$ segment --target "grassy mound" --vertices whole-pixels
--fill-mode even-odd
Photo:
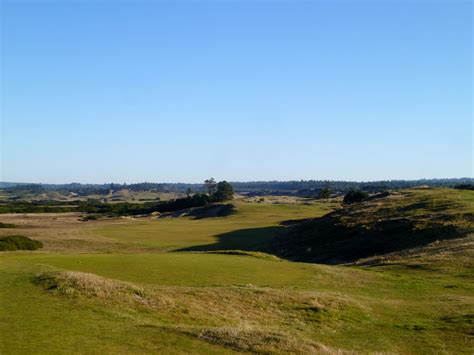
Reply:
[[[149,327],[157,327],[163,330],[176,332],[214,344],[238,351],[272,353],[278,352],[303,353],[328,352],[329,348],[314,341],[303,334],[298,336],[282,329],[287,327],[289,319],[300,322],[309,319],[319,323],[330,314],[339,315],[360,310],[358,306],[335,296],[309,291],[281,290],[248,286],[220,287],[142,286],[132,283],[106,278],[89,273],[66,271],[41,272],[34,278],[33,282],[52,294],[96,302],[101,308],[106,306],[119,308],[121,314],[128,312],[136,316],[140,312],[140,322],[144,322]]]
[[[18,235],[13,235],[11,236],[0,237],[0,251],[4,251],[27,250],[36,250],[43,247],[42,241],[33,240],[27,237]]]
[[[46,290],[50,291],[54,290],[61,294],[68,295],[84,295],[88,297],[96,297],[102,299],[107,299],[119,302],[141,301],[145,300],[145,295],[143,289],[130,283],[122,282],[101,277],[90,273],[74,272],[45,272],[37,275],[34,280],[35,283],[42,286]]]
[[[466,236],[474,231],[474,191],[457,191],[453,189],[436,189],[420,190],[412,189],[348,206],[322,217],[290,226],[286,234],[276,240],[272,247],[272,251],[279,255],[292,260],[326,263],[332,264],[354,262],[363,258],[403,251],[426,246],[434,242]]]

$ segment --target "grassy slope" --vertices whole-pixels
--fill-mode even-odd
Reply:
[[[24,353],[31,352],[56,353],[77,350],[94,353],[113,352],[157,352],[162,351],[227,352],[231,349],[277,351],[340,349],[362,351],[471,353],[473,344],[472,323],[474,310],[473,299],[472,272],[463,268],[442,269],[434,272],[430,269],[407,267],[402,263],[373,267],[342,267],[269,260],[245,256],[192,253],[139,253],[132,245],[174,249],[212,245],[251,249],[254,245],[252,234],[263,241],[271,236],[280,221],[314,216],[322,213],[319,206],[239,205],[239,213],[228,217],[197,221],[184,219],[126,221],[112,224],[101,222],[83,225],[87,233],[75,233],[74,238],[109,240],[124,248],[127,254],[92,254],[49,252],[17,252],[2,254],[0,260],[1,304],[0,313],[1,353]],[[145,290],[147,303],[130,303],[118,293],[102,297],[78,291],[72,295],[46,290],[30,282],[36,273],[47,270],[73,270],[91,273],[113,280],[127,281]],[[48,229],[35,229],[38,239],[47,238]],[[262,233],[249,230],[262,227]],[[232,239],[221,237],[230,234]]]
[[[465,190],[441,189],[411,189],[398,193],[394,193],[387,197],[373,199],[362,203],[351,205],[320,218],[314,219],[289,228],[288,232],[274,243],[274,252],[292,260],[334,263],[354,262],[366,258],[372,258],[388,254],[407,253],[407,250],[421,250],[433,243],[444,243],[446,248],[451,244],[444,241],[465,237],[468,244],[470,240],[469,235],[474,232],[474,192]],[[473,254],[463,256],[467,263],[472,258]]]

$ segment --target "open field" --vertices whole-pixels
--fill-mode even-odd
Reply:
[[[468,262],[472,255],[474,237],[466,235],[439,241],[356,265],[327,265],[287,261],[264,253],[275,238],[288,232],[281,222],[323,216],[339,206],[335,203],[320,202],[309,205],[298,204],[249,203],[236,201],[236,213],[225,217],[198,219],[185,218],[120,218],[81,222],[78,214],[50,214],[0,215],[0,221],[15,224],[17,228],[0,228],[0,235],[21,234],[44,242],[44,248],[37,251],[4,252],[0,254],[0,313],[0,353],[183,353],[273,352],[320,353],[352,352],[427,353],[472,353],[474,344],[474,273]],[[430,203],[422,206],[425,210],[449,203],[449,211],[454,215],[471,213],[474,208],[474,192],[445,189],[410,190],[410,204],[422,201]],[[397,207],[403,207],[406,201],[391,197]],[[411,215],[423,215],[418,208],[412,210]]]

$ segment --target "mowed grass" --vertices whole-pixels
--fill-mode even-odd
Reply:
[[[9,258],[20,262],[52,266],[62,269],[86,272],[120,280],[142,283],[165,285],[198,286],[215,286],[248,285],[275,287],[310,287],[312,265],[300,264],[295,264],[288,262],[272,262],[252,257],[228,255],[193,253],[168,253],[158,254],[115,254],[105,255],[101,254],[79,255],[26,255]]]
[[[279,232],[280,221],[319,216],[331,208],[330,204],[303,205],[237,204],[237,213],[228,217],[194,220],[185,218],[152,220],[141,219],[110,222],[70,223],[77,231],[72,238],[84,238],[110,241],[118,249],[95,250],[91,253],[78,250],[71,252],[8,252],[0,255],[0,334],[0,353],[226,353],[234,351],[292,353],[376,352],[393,353],[473,353],[474,274],[464,268],[434,269],[416,265],[390,264],[378,267],[333,266],[291,262],[250,256],[188,252],[182,250],[251,249]],[[40,240],[48,240],[48,229],[38,224],[34,236]],[[47,283],[38,283],[38,274],[42,274]],[[154,249],[174,251],[156,253]]]
[[[243,248],[248,249],[272,238],[278,230],[279,222],[290,219],[298,219],[321,216],[327,213],[338,205],[333,203],[321,203],[309,205],[292,205],[258,204],[235,202],[237,213],[226,217],[209,218],[197,220],[186,218],[138,219],[134,221],[127,221],[122,224],[116,224],[98,227],[95,231],[99,235],[120,242],[135,243],[143,246],[161,248],[169,250],[202,245],[220,244],[213,249]]]

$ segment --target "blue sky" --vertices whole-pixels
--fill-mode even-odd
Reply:
[[[472,117],[472,3],[468,1],[223,1],[16,1],[2,0],[2,116],[0,180],[34,182],[111,182],[168,181],[199,182],[210,176],[230,180],[346,179],[351,180],[404,179],[473,176]]]

